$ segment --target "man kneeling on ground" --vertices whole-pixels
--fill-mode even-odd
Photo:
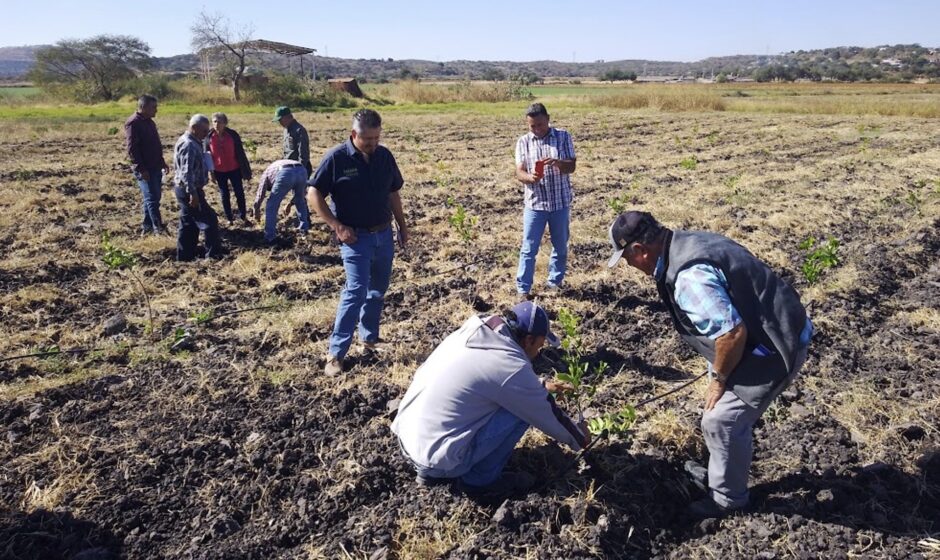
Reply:
[[[577,451],[588,444],[590,438],[584,425],[578,426],[557,408],[549,392],[559,389],[552,382],[542,383],[531,366],[546,341],[557,345],[557,338],[551,333],[547,313],[532,302],[521,302],[504,316],[472,317],[440,344],[418,370],[400,405],[391,429],[399,438],[401,449],[417,470],[417,482],[422,485],[455,479],[462,490],[469,493],[507,493],[531,488],[535,481],[531,474],[502,472],[514,448],[530,425]]]

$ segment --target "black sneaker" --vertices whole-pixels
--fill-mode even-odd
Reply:
[[[707,479],[708,473],[706,468],[694,461],[689,460],[684,463],[684,470],[693,484],[703,491],[707,491]]]
[[[484,495],[504,495],[527,491],[535,485],[536,481],[535,477],[529,473],[525,472],[505,472],[494,482],[485,486],[477,486],[467,484],[461,481],[458,485],[459,490],[469,495],[483,496]]]
[[[688,514],[695,519],[699,519],[720,518],[733,513],[744,510],[744,507],[734,508],[723,506],[717,503],[710,497],[707,497],[690,504],[687,510]]]
[[[265,245],[273,249],[278,250],[288,249],[291,248],[291,243],[283,238],[278,237],[273,240],[269,241],[265,241]]]
[[[415,481],[419,486],[426,487],[430,487],[445,483],[449,480],[448,479],[442,478],[428,477],[420,475],[416,475]]]

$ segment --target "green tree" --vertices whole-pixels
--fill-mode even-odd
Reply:
[[[502,81],[506,79],[505,74],[500,70],[496,68],[489,68],[482,73],[482,79],[488,81]]]
[[[77,86],[79,91],[84,91],[83,100],[112,100],[120,97],[129,81],[153,66],[149,45],[136,37],[116,35],[100,35],[85,40],[64,39],[49,47],[37,50],[35,64],[29,77],[42,87],[61,85]]]
[[[525,86],[543,82],[543,78],[537,74],[529,70],[527,70],[511,76],[509,79],[523,86]]]
[[[606,72],[599,77],[601,81],[635,81],[637,77],[636,73],[622,70],[611,70]]]

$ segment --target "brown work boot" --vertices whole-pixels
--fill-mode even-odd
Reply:
[[[337,376],[343,374],[343,359],[330,355],[329,355],[326,362],[324,373],[328,376]]]

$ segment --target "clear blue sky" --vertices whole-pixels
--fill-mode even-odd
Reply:
[[[156,57],[189,52],[189,27],[200,10],[215,11],[224,9],[234,22],[253,24],[256,37],[317,48],[321,55],[349,58],[418,58],[442,61],[459,59],[592,61],[598,59],[642,59],[692,61],[712,56],[775,53],[845,45],[872,46],[907,42],[940,48],[940,0],[792,0],[708,1],[702,0],[566,1],[520,2],[484,0],[466,2],[434,1],[403,2],[366,0],[355,2],[232,0],[221,2],[111,0],[3,0],[3,18],[0,22],[0,46],[51,43],[62,38],[82,38],[104,33],[133,34],[150,44]]]

